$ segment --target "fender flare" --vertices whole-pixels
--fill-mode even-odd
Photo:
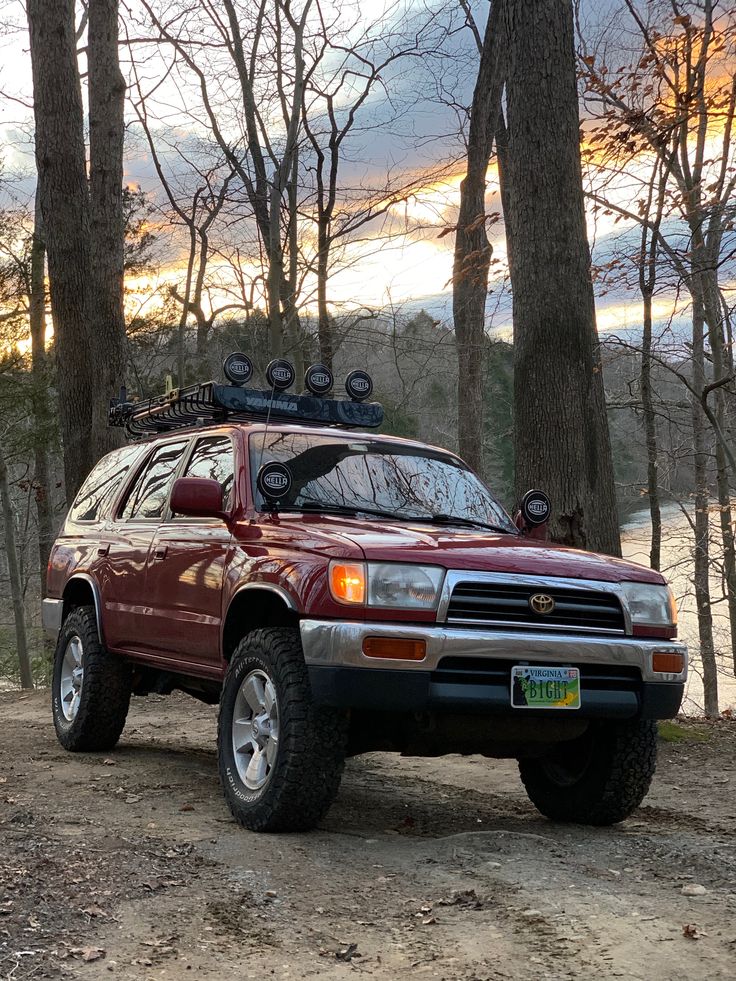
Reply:
[[[102,616],[102,607],[99,587],[95,579],[90,575],[86,573],[74,573],[65,584],[62,596],[66,607],[67,603],[65,595],[70,584],[76,581],[82,581],[90,586],[93,596],[96,618],[98,637],[100,642],[104,647],[104,636]],[[66,609],[65,612],[64,619],[66,614]]]

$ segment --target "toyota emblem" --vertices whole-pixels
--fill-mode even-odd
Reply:
[[[529,599],[529,604],[533,612],[539,615],[549,615],[555,610],[555,601],[550,595],[542,593],[535,593]]]

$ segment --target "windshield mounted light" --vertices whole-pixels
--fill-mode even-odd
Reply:
[[[623,582],[621,586],[622,592],[629,609],[632,625],[636,626],[661,627],[675,627],[677,623],[677,607],[673,592],[669,586],[644,583]]]

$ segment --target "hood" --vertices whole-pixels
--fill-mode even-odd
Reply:
[[[534,541],[521,536],[498,534],[472,529],[432,526],[425,523],[387,522],[323,516],[319,519],[320,531],[332,538],[347,540],[359,548],[367,560],[425,563],[438,565],[455,570],[469,570],[585,579],[612,582],[635,581],[661,584],[665,581],[661,574],[647,567],[609,556]],[[313,519],[307,519],[312,526],[318,522]]]

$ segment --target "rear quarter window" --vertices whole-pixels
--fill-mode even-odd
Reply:
[[[69,512],[69,520],[76,522],[95,522],[107,514],[118,491],[122,485],[140,451],[140,447],[130,446],[109,453],[98,462],[82,486]]]

